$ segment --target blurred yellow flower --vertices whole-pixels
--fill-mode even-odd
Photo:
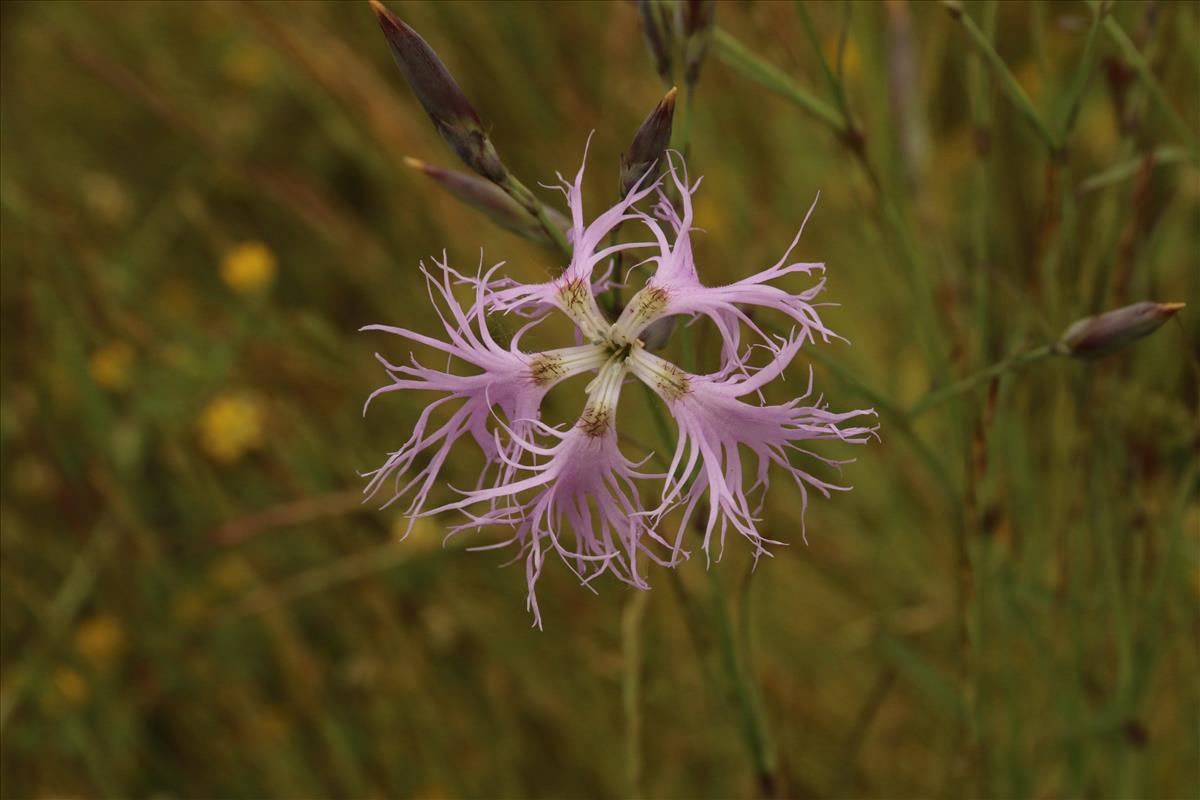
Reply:
[[[120,621],[114,615],[102,614],[83,622],[75,631],[73,641],[75,649],[84,660],[97,667],[104,667],[112,663],[119,655],[125,645],[125,631]]]
[[[113,391],[121,390],[128,386],[135,355],[131,346],[124,342],[114,342],[94,352],[89,359],[88,366],[89,373],[95,383],[102,388]]]
[[[231,288],[239,293],[250,294],[262,292],[273,282],[277,267],[275,255],[268,246],[261,242],[243,242],[230,249],[223,258],[220,267],[222,280]]]
[[[244,86],[252,88],[261,86],[266,80],[269,74],[271,65],[268,51],[255,43],[247,41],[240,42],[229,51],[222,62],[222,70],[227,77]]]
[[[208,573],[210,581],[219,588],[231,592],[235,592],[247,586],[253,579],[253,574],[249,566],[243,558],[235,555],[228,555],[220,558],[213,564]]]
[[[89,697],[89,688],[87,683],[77,671],[69,667],[61,666],[56,669],[53,674],[53,684],[60,699],[71,705],[80,705]]]
[[[202,412],[199,421],[200,442],[203,450],[215,460],[228,463],[235,461],[248,451],[260,447],[264,438],[264,410],[262,402],[254,396],[244,393],[224,393],[216,397]]]

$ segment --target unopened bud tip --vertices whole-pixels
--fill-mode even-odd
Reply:
[[[375,14],[380,25],[384,30],[386,35],[389,30],[396,31],[403,31],[406,27],[401,20],[378,0],[368,0],[372,10]]]

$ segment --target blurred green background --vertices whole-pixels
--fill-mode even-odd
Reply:
[[[966,3],[966,8],[1066,154],[1055,158],[952,16],[936,4],[809,3],[813,38],[793,3],[718,3],[717,25],[795,85],[837,107],[820,58],[836,64],[867,156],[793,102],[734,69],[710,48],[692,107],[690,169],[706,178],[697,199],[698,263],[706,283],[734,280],[777,260],[818,190],[822,196],[797,255],[829,264],[826,322],[850,340],[811,353],[818,388],[835,408],[877,406],[883,442],[822,453],[858,459],[844,471],[855,491],[811,504],[801,543],[795,490],[778,481],[764,507],[763,532],[790,542],[750,575],[744,543],[734,540],[710,577],[697,556],[672,580],[656,569],[643,604],[623,585],[603,582],[594,596],[556,563],[539,584],[546,632],[529,628],[522,567],[499,568],[507,556],[440,545],[445,519],[424,522],[401,544],[396,513],[360,503],[361,478],[405,438],[425,398],[389,394],[361,418],[362,400],[385,379],[372,354],[406,355],[399,340],[355,330],[374,321],[438,332],[416,264],[443,249],[460,268],[506,259],[513,276],[537,279],[558,257],[492,226],[402,163],[404,154],[458,169],[400,77],[366,3],[3,3],[2,14],[2,399],[0,403],[3,797],[881,797],[1200,797],[1196,302],[1200,187],[1193,132],[1200,128],[1200,15],[1195,4],[1120,2],[1096,31],[1086,3]],[[482,114],[505,161],[529,186],[575,170],[594,129],[585,194],[593,211],[613,201],[619,156],[664,90],[646,52],[633,3],[391,2],[439,52]],[[1143,299],[1191,304],[1156,334],[1100,362],[1042,359],[915,414],[906,412],[928,392],[1054,337],[1076,317]],[[627,392],[621,424],[646,443],[656,435],[639,393]],[[453,485],[471,484],[480,462],[465,444],[443,475]],[[550,414],[571,414],[577,395],[552,395]],[[1149,84],[1116,34],[1126,36],[1154,77]],[[774,400],[804,380],[805,352]],[[751,697],[736,694],[730,673],[754,676]],[[758,762],[747,746],[747,730],[763,732]]]

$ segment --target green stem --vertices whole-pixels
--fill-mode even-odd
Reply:
[[[111,552],[119,536],[119,528],[106,526],[92,533],[89,542],[77,557],[41,621],[41,639],[30,648],[26,657],[12,668],[0,693],[0,732],[4,729],[28,693],[45,672],[62,640],[92,594],[99,573]]]
[[[931,319],[936,318],[932,291],[918,250],[899,207],[885,189],[882,179],[868,152],[865,136],[855,123],[846,102],[843,81],[831,71],[820,49],[818,38],[804,7],[798,3],[797,7],[809,33],[809,37],[823,68],[828,82],[839,99],[840,111],[833,112],[792,81],[789,76],[750,53],[727,34],[723,34],[737,60],[726,61],[752,79],[792,100],[804,109],[810,111],[833,128],[839,140],[854,157],[870,184],[880,209],[879,222],[885,234],[894,237],[910,278],[907,284],[913,293],[915,301],[925,307],[921,316]],[[939,348],[936,334],[922,327],[920,340],[925,353],[939,375],[948,375],[948,361]],[[819,104],[815,109],[811,106],[814,100]]]
[[[845,122],[836,109],[817,97],[810,91],[796,84],[788,75],[751,52],[735,38],[717,26],[713,39],[714,52],[717,58],[744,75],[792,101],[802,109],[838,133],[845,129]]]
[[[1043,140],[1051,154],[1057,157],[1060,153],[1060,145],[1012,73],[999,55],[986,35],[965,12],[958,0],[942,0],[952,16],[962,26],[972,43],[991,68],[1003,89],[1026,120]]]
[[[833,94],[843,118],[844,127],[848,129],[853,128],[853,123],[841,81],[834,72],[825,56],[814,24],[807,10],[807,4],[802,0],[795,0],[794,5],[799,16],[814,52],[817,56],[823,74]]]
[[[625,763],[628,797],[640,797],[641,763],[641,722],[640,709],[642,624],[648,596],[647,591],[633,591],[622,614],[621,627],[622,634],[623,668],[622,699],[625,718]]]
[[[942,403],[968,391],[980,384],[1011,369],[1019,368],[1049,355],[1053,352],[1052,346],[1046,345],[1010,357],[949,385],[932,390],[912,406],[907,412],[908,418],[914,418]]]
[[[991,360],[991,338],[989,313],[991,268],[989,260],[990,195],[988,191],[990,178],[991,131],[993,116],[989,76],[979,58],[972,58],[967,65],[967,81],[975,139],[975,162],[971,176],[972,187],[975,199],[972,216],[972,270],[974,277],[974,310],[979,349],[982,360]],[[982,30],[990,40],[995,32],[996,2],[988,0],[982,6]]]
[[[744,737],[753,759],[757,778],[765,793],[773,795],[776,784],[776,755],[768,733],[766,721],[752,677],[743,666],[738,651],[727,595],[716,571],[711,566],[707,570],[711,586],[712,605],[718,628],[719,644],[722,660],[732,684],[733,693],[742,723]],[[674,451],[675,442],[664,414],[652,390],[643,383],[643,389],[647,394],[655,425],[668,452]],[[692,619],[696,612],[690,606],[690,598],[678,586],[681,603],[685,603],[685,612]],[[707,512],[701,509],[694,519],[698,521],[707,518]]]
[[[1093,16],[1076,73],[1068,89],[1065,101],[1065,113],[1062,128],[1061,139],[1065,148],[1073,129],[1081,106],[1085,88],[1096,61],[1095,43],[1101,22],[1106,15],[1106,10],[1099,5],[1092,5]]]
[[[620,273],[622,266],[622,252],[616,252],[610,259],[610,272],[614,284],[608,293],[608,298],[606,303],[607,309],[613,320],[618,318],[622,309],[622,295],[620,283]],[[610,233],[608,240],[608,246],[615,246],[618,242],[620,223]]]
[[[707,572],[711,589],[712,601],[718,629],[719,645],[724,666],[733,683],[733,689],[743,728],[743,732],[755,763],[756,775],[765,795],[775,794],[777,760],[775,750],[769,734],[764,713],[756,687],[751,676],[740,658],[732,622],[729,599],[717,570],[709,568]],[[707,514],[700,514],[695,518],[702,519]]]
[[[1080,182],[1075,190],[1077,194],[1083,194],[1121,183],[1135,176],[1146,163],[1147,154],[1141,154],[1131,159],[1124,160]],[[1194,163],[1198,161],[1196,153],[1180,146],[1165,146],[1153,150],[1150,156],[1156,166],[1189,161]]]
[[[686,162],[690,155],[690,145],[695,88],[694,84],[689,84],[685,89],[681,123],[675,147],[682,154]]]
[[[1125,58],[1133,67],[1145,85],[1154,101],[1166,115],[1185,146],[1189,146],[1194,153],[1197,149],[1197,138],[1178,111],[1171,105],[1161,85],[1155,76],[1149,64],[1134,43],[1111,15],[1106,15],[1103,21],[1103,25],[1110,38],[1115,42]],[[1094,0],[1089,0],[1089,4],[1094,8],[1099,4]]]
[[[718,640],[722,661],[732,686],[734,699],[740,715],[744,737],[754,763],[755,775],[765,795],[776,794],[776,755],[769,736],[765,717],[752,676],[739,654],[728,596],[717,572],[711,565],[707,571],[711,588],[711,602],[718,629]],[[787,87],[791,81],[784,75],[758,59],[718,28],[714,37],[717,55],[728,63],[740,63],[743,70],[748,69],[759,76],[776,77],[778,87]],[[685,94],[682,118],[675,145],[685,158],[689,155],[692,119],[694,111],[694,85],[689,83]],[[668,454],[675,450],[675,438],[657,397],[649,387],[643,384],[651,409],[652,418]],[[692,330],[685,326],[681,332],[684,369],[695,371],[696,353]],[[827,107],[803,91],[791,90],[784,93],[803,107],[815,109],[814,113],[829,113]],[[676,577],[675,586],[690,622],[695,623],[698,615]],[[702,536],[704,530],[700,520],[707,518],[707,513],[699,513],[694,519]],[[636,696],[631,699],[627,691],[626,703],[636,703]],[[631,791],[636,791],[636,783],[631,780]],[[631,733],[626,740],[636,741]]]
[[[893,237],[907,272],[906,286],[912,294],[922,319],[936,319],[937,315],[925,265],[900,209],[885,189],[880,175],[868,153],[864,136],[842,114],[794,82],[790,76],[752,53],[724,30],[717,28],[713,37],[717,57],[750,79],[790,100],[830,128],[853,155],[869,181],[880,208],[878,220],[885,235]],[[924,326],[919,331],[919,341],[937,376],[948,380],[949,371],[948,358],[935,332]]]

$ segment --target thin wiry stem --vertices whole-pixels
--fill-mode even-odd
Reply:
[[[1092,5],[1093,15],[1077,70],[1067,91],[1062,129],[1062,141],[1065,145],[1071,136],[1088,82],[1097,60],[1095,45],[1098,31],[1102,21],[1107,15],[1107,8],[1099,5]]]
[[[764,713],[755,684],[738,652],[728,597],[718,571],[711,568],[707,570],[717,624],[721,656],[726,669],[733,682],[733,688],[743,727],[743,731],[755,762],[756,775],[763,794],[767,797],[777,795],[777,757],[768,730]],[[698,530],[702,525],[701,520],[708,515],[703,510],[695,519]]]
[[[991,68],[998,81],[1017,109],[1043,141],[1051,154],[1056,158],[1061,156],[1061,144],[1046,124],[1016,78],[995,49],[990,40],[965,11],[957,0],[942,0],[950,14],[962,27],[973,45]]]
[[[907,416],[914,418],[944,402],[968,391],[982,383],[1007,371],[1019,368],[1049,355],[1053,352],[1052,346],[1045,345],[1012,356],[949,385],[932,390],[912,406],[907,412]]]
[[[885,187],[879,172],[869,154],[864,133],[855,127],[850,127],[842,114],[798,84],[784,72],[755,55],[728,33],[718,28],[714,37],[718,57],[752,80],[785,97],[829,127],[839,140],[852,154],[869,182],[880,210],[878,221],[885,235],[893,238],[907,272],[914,301],[924,306],[924,316],[931,319],[936,317],[927,271],[901,210]],[[920,330],[920,343],[940,379],[949,379],[949,364],[936,335],[923,326]]]
[[[805,88],[798,85],[782,71],[755,55],[730,34],[719,27],[714,31],[713,44],[714,52],[717,58],[736,70],[793,101],[797,105],[836,132],[844,130],[844,120],[837,110]]]
[[[642,625],[649,592],[636,590],[631,593],[622,614],[621,627],[623,671],[622,684],[622,701],[625,718],[625,758],[627,791],[629,797],[641,797],[641,651]]]
[[[1162,86],[1155,76],[1149,64],[1132,40],[1111,15],[1105,15],[1103,25],[1110,38],[1115,42],[1125,58],[1138,74],[1154,101],[1165,114],[1185,146],[1190,146],[1194,161],[1197,157],[1197,138],[1183,118],[1168,99]],[[1094,8],[1098,5],[1097,0],[1089,0],[1089,4]]]
[[[808,12],[806,2],[802,0],[795,0],[794,4],[814,52],[817,56],[823,74],[834,96],[843,119],[843,127],[848,130],[855,126],[848,104],[842,81],[830,65],[823,52],[815,26]],[[840,70],[841,41],[845,38],[839,38],[839,74]]]
[[[718,642],[723,663],[732,685],[734,698],[742,721],[743,733],[755,764],[756,776],[765,795],[771,796],[777,793],[777,759],[752,675],[748,673],[738,652],[727,595],[715,569],[707,569],[710,580],[712,603],[718,627]],[[674,437],[657,398],[649,388],[643,384],[652,410],[652,417],[667,452],[673,451],[675,446]],[[691,601],[681,585],[676,585],[678,594],[690,617],[696,612],[691,607]],[[703,510],[693,518],[698,532],[703,535],[703,520],[707,518],[707,512]]]

